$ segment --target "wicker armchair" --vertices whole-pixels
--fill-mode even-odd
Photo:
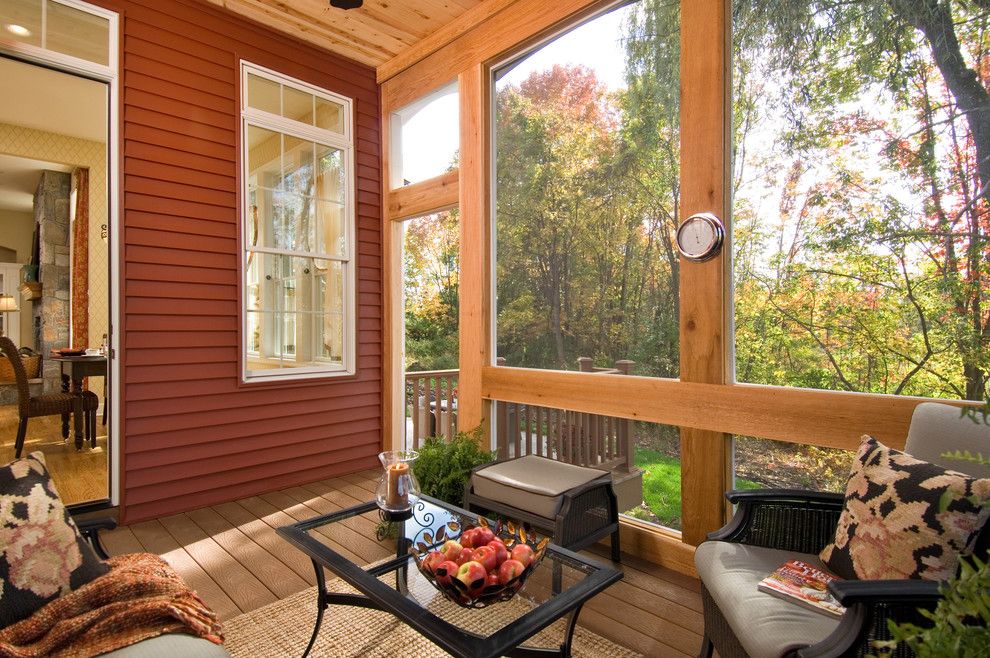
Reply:
[[[705,631],[700,656],[711,657],[714,648],[722,658],[749,656],[861,656],[875,653],[871,641],[890,639],[886,620],[924,624],[918,608],[932,609],[938,603],[940,583],[926,580],[834,581],[829,588],[847,611],[840,619],[834,619],[755,591],[758,580],[790,558],[815,563],[818,553],[833,539],[843,506],[843,494],[789,490],[730,491],[725,496],[738,507],[733,519],[699,548],[695,558],[701,578]],[[921,459],[981,478],[990,475],[986,468],[976,464],[946,460],[941,455],[954,449],[990,454],[990,427],[961,417],[958,407],[924,402],[914,412],[905,451]],[[750,599],[745,604],[720,607],[717,598],[726,601],[726,587],[745,587]],[[975,552],[984,556],[990,543],[990,524],[985,525],[977,541]],[[893,655],[899,657],[912,655],[908,648],[901,645]]]
[[[18,391],[18,400],[19,422],[15,445],[15,457],[20,458],[26,435],[28,418],[55,415],[66,417],[74,412],[76,399],[73,393],[56,393],[31,396],[27,375],[16,345],[8,337],[0,337],[0,352],[9,360],[13,370]],[[82,403],[86,437],[93,445],[96,431],[95,417],[99,404],[99,398],[92,392],[84,391]]]

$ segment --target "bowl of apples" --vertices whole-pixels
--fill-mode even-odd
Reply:
[[[462,527],[455,522],[441,527],[434,536],[428,533],[409,550],[423,576],[450,601],[467,608],[482,608],[494,603],[508,601],[519,591],[543,557],[550,538],[538,538],[511,522],[492,527],[484,517],[478,517],[478,525]]]

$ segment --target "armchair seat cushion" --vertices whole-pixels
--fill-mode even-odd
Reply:
[[[723,541],[708,541],[698,547],[695,554],[695,563],[700,578],[737,638],[751,658],[778,657],[792,650],[817,643],[832,633],[839,626],[839,618],[834,618],[757,590],[759,582],[787,561],[795,558],[821,569],[827,569],[817,555],[798,553]]]
[[[553,519],[559,510],[563,494],[575,488],[602,477],[611,477],[607,472],[597,469],[578,466],[534,455],[529,455],[497,463],[475,471],[472,481],[475,494],[548,519]]]

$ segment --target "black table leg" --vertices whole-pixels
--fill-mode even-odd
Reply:
[[[314,560],[312,560],[316,575],[317,585],[317,615],[312,636],[301,658],[306,658],[314,645],[320,629],[325,611],[329,605],[327,594],[325,576],[323,567]]]
[[[67,441],[69,436],[69,414],[63,413],[61,416],[61,428],[63,440]],[[62,374],[61,377],[61,389],[63,393],[70,393],[70,379],[68,375]]]
[[[571,612],[568,621],[564,641],[561,645],[560,655],[564,658],[570,658],[571,654],[573,635],[576,627],[578,616],[581,610],[582,606],[580,605]]]

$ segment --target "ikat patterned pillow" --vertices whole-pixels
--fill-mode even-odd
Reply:
[[[90,546],[81,536],[59,497],[47,471],[42,453],[36,452],[0,467],[0,629],[25,618],[48,602],[69,591],[77,588],[108,571],[108,566],[98,558]]]
[[[887,447],[871,437],[864,436],[850,475],[834,543],[827,545],[820,554],[821,559],[835,574],[852,579],[908,579],[945,580],[956,574],[959,557],[970,552],[980,531],[990,514],[990,508],[978,504],[990,500],[990,479],[978,479],[914,458],[907,454]]]

